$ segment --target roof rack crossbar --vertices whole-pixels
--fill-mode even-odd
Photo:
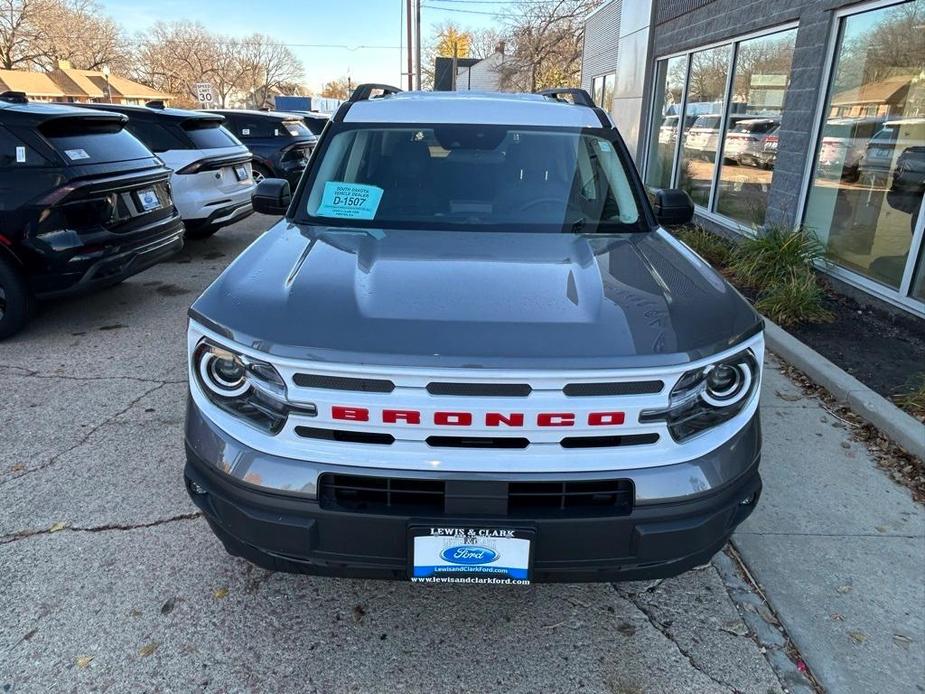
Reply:
[[[373,97],[373,92],[380,91],[383,93],[379,96],[384,96],[401,92],[400,88],[385,84],[377,83],[364,83],[357,86],[351,95],[348,101],[351,102],[363,101],[379,97]]]
[[[543,90],[538,92],[541,95],[560,101],[567,102],[562,96],[571,96],[573,105],[587,106],[592,108],[596,106],[591,96],[586,90],[578,88],[555,88]]]

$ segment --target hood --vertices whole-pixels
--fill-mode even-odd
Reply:
[[[453,367],[518,368],[621,368],[685,363],[723,350],[760,330],[761,318],[713,269],[663,230],[623,235],[368,230],[305,226],[282,221],[248,248],[192,305],[191,316],[211,329],[252,348],[281,356],[334,362]]]

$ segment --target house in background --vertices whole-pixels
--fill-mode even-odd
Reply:
[[[60,61],[58,68],[50,72],[40,72],[20,70],[0,70],[0,91],[12,91],[23,92],[32,101],[48,102],[111,103],[137,105],[153,100],[161,100],[167,103],[174,97],[124,77],[97,71],[73,69],[68,61]]]
[[[65,93],[58,84],[51,80],[48,74],[44,73],[15,70],[0,70],[0,91],[12,91],[25,93],[31,100],[44,102],[59,101],[65,100]]]
[[[456,58],[456,78],[453,80],[453,58],[443,57],[436,58],[435,65],[435,72],[434,91],[500,91],[501,70],[505,59],[504,45],[502,41],[497,47],[493,54],[483,59],[471,58]]]

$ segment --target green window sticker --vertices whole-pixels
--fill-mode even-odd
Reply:
[[[316,214],[318,216],[351,219],[370,220],[374,219],[384,191],[377,186],[330,181],[325,183],[324,193]]]

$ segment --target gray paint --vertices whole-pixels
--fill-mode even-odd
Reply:
[[[496,233],[339,229],[295,224],[283,220],[252,244],[196,301],[190,311],[194,318],[245,346],[279,356],[346,363],[457,367],[532,368],[613,368],[681,364],[720,352],[761,330],[761,320],[747,302],[716,272],[663,230],[615,235],[579,235],[556,233]]]
[[[280,457],[255,450],[241,443],[212,423],[199,409],[192,400],[188,399],[186,423],[186,444],[190,453],[204,463],[255,489],[312,498],[317,497],[318,477],[324,473],[358,473],[421,479],[507,480],[512,478],[512,473],[456,473],[409,470],[374,470]],[[676,465],[601,473],[568,473],[571,481],[614,478],[631,479],[634,484],[636,505],[644,505],[692,500],[713,493],[753,472],[758,465],[761,447],[761,430],[758,413],[726,443],[706,455]],[[563,472],[550,473],[515,473],[518,481],[562,480]]]

